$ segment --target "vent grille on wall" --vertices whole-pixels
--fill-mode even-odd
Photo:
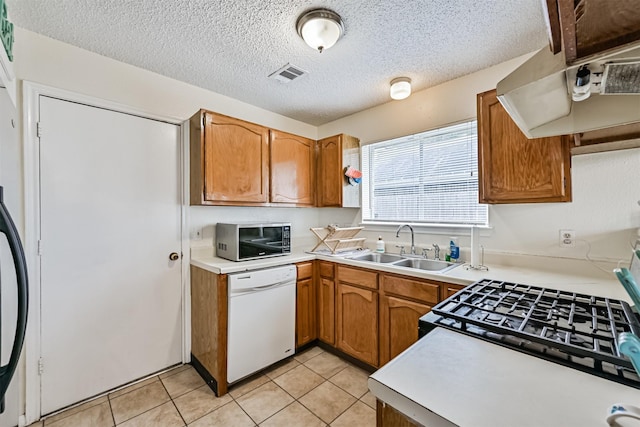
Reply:
[[[640,94],[640,62],[628,62],[624,63],[608,63],[604,64],[604,72],[602,81],[601,94]]]
[[[298,67],[288,63],[284,66],[278,70],[268,76],[269,77],[284,83],[288,83],[309,73]]]

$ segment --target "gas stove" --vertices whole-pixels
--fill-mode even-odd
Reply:
[[[419,321],[420,337],[437,327],[442,327],[470,335],[525,353],[640,389],[640,379],[629,360],[619,353],[616,343],[620,332],[640,333],[640,322],[637,316],[626,302],[618,300],[503,281],[484,279],[470,285],[437,305]]]

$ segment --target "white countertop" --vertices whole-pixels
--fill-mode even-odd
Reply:
[[[568,291],[620,299],[632,302],[613,273],[604,273],[583,260],[520,256],[501,256],[499,263],[490,263],[488,271],[483,271],[468,269],[466,263],[443,273],[437,273],[380,263],[353,260],[341,257],[306,253],[303,249],[294,249],[290,255],[238,262],[226,260],[215,256],[213,247],[192,248],[191,255],[191,264],[217,274],[226,274],[318,259],[386,272],[462,285],[467,285],[485,278],[507,281]]]
[[[303,251],[293,251],[291,255],[287,255],[237,262],[231,261],[214,256],[214,247],[191,248],[191,265],[193,265],[217,274],[226,274],[273,267],[281,265],[313,260],[316,258],[314,254],[308,254]]]
[[[450,425],[446,421],[464,427],[535,427],[558,426],[568,427],[607,426],[605,419],[612,404],[625,403],[640,406],[640,390],[569,368],[452,331],[437,328],[369,377],[369,388],[376,397],[424,425]]]

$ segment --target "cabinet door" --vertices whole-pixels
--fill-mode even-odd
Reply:
[[[338,207],[342,207],[342,187],[344,179],[342,168],[342,158],[341,135],[330,137],[318,141],[318,201],[317,205],[321,207],[329,207],[333,206]]]
[[[269,173],[268,168],[269,154],[268,150],[269,136],[268,129],[264,127],[222,115],[211,113],[205,113],[203,159],[204,201],[216,204],[236,204],[241,201],[249,204],[264,203],[268,202],[268,181]]]
[[[313,280],[312,278],[297,281],[296,316],[296,348],[313,341],[317,338],[316,311],[316,293]]]
[[[318,338],[323,341],[331,345],[335,345],[335,284],[333,280],[322,277],[320,277],[318,284]]]
[[[562,136],[533,139],[528,139],[520,130],[497,99],[496,90],[477,95],[478,121],[479,191],[480,202],[493,204],[506,203],[559,202],[571,201],[570,146],[571,140],[569,136]]]
[[[274,203],[283,203],[314,206],[315,200],[315,141],[310,139],[278,131],[270,130],[270,201]]]
[[[378,293],[371,290],[354,287],[338,282],[337,303],[337,319],[336,323],[337,333],[337,348],[373,366],[378,366]]]
[[[390,296],[385,296],[381,297],[380,311],[380,366],[385,364],[418,340],[418,319],[431,310],[431,306],[424,304]]]

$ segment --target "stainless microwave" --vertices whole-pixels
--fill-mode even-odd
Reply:
[[[291,223],[216,223],[216,253],[218,257],[234,261],[241,261],[290,254],[291,250],[290,240],[291,228]]]

